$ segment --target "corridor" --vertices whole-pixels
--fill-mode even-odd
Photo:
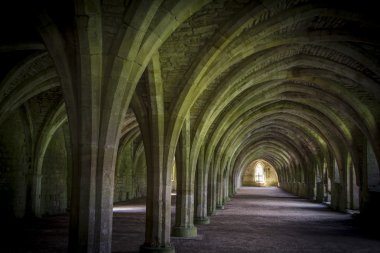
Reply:
[[[278,188],[250,187],[242,187],[233,199],[227,203],[224,210],[218,210],[216,214],[211,217],[211,224],[205,225],[198,225],[198,237],[190,239],[171,237],[177,253],[223,252],[227,253],[246,252],[322,252],[326,253],[337,252],[380,252],[380,242],[379,238],[358,226],[349,214],[340,213],[329,210],[325,205],[314,203],[287,193]],[[13,227],[14,231],[12,240],[6,236],[1,252],[67,252],[68,216],[59,215],[59,216],[46,217],[33,223],[24,223],[21,228]],[[144,199],[125,202],[114,207],[112,251],[116,253],[137,252],[144,239],[145,219],[145,210]],[[173,207],[172,225],[174,221],[174,205]]]
[[[339,213],[330,210],[325,205],[311,202],[285,192],[279,188],[249,187],[242,187],[233,199],[227,203],[224,210],[218,210],[216,214],[211,217],[211,224],[205,225],[198,225],[198,235],[195,239],[171,238],[178,253],[203,252],[289,252],[380,252],[380,240],[372,235],[364,233],[355,223],[350,214]],[[143,238],[143,227],[144,215],[141,210],[141,203],[135,201],[127,207],[115,207],[113,247],[113,252],[137,252],[140,244],[139,235]]]
[[[259,188],[248,187],[240,189],[237,195],[226,205],[226,209],[218,212],[212,219],[210,225],[199,226],[199,233],[203,239],[199,241],[183,240],[174,240],[178,252],[326,252],[380,252],[380,241],[366,236],[354,225],[351,215],[330,211],[325,205],[314,203],[287,193],[278,188]],[[194,248],[200,249],[195,251]]]

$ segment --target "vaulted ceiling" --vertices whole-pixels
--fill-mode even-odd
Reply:
[[[158,56],[163,88],[165,110],[169,112],[166,121],[176,115],[190,114],[191,144],[197,150],[206,145],[206,159],[210,160],[214,157],[221,166],[226,162],[245,164],[257,159],[265,159],[280,171],[289,168],[303,167],[322,161],[328,154],[332,154],[340,165],[348,151],[356,161],[365,140],[371,143],[378,159],[380,154],[379,132],[380,116],[380,43],[379,39],[380,23],[373,1],[271,1],[222,0],[218,1],[200,1],[197,8],[189,11],[188,18],[175,22],[168,20],[164,31],[167,36],[156,51]],[[56,67],[36,28],[35,13],[15,5],[5,9],[1,18],[0,57],[0,123],[16,109],[38,94],[48,92],[52,100],[62,101],[61,80],[57,73]],[[112,38],[121,24],[122,17],[130,2],[116,1],[103,1],[104,48],[112,48]],[[157,32],[156,24],[165,24],[165,15],[175,5],[175,1],[158,2],[160,6],[147,31]],[[144,117],[133,111],[133,103],[125,118],[122,133],[139,138],[136,118]],[[149,73],[146,69],[137,86],[135,96],[141,103],[147,103]],[[62,1],[59,7],[49,6],[47,10],[64,31],[65,14],[58,14],[61,7],[68,12],[72,11],[72,6]],[[34,8],[39,11],[49,4],[41,1],[41,5]]]

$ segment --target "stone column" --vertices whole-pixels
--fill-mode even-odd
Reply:
[[[208,177],[204,163],[204,155],[205,149],[203,145],[202,147],[199,154],[196,173],[195,196],[195,212],[194,223],[197,224],[209,224],[210,220],[208,216],[207,215],[207,186],[208,184],[207,175]]]
[[[140,252],[175,252],[170,242],[171,212],[171,175],[173,163],[173,159],[168,157],[165,144],[165,127],[164,118],[165,116],[163,98],[163,83],[162,83],[160,62],[158,52],[152,56],[152,63],[148,65],[149,83],[148,89],[149,95],[149,119],[142,119],[142,132],[144,144],[147,169],[147,185],[146,208],[146,221],[145,242],[140,248]],[[140,102],[141,110],[146,110]],[[137,110],[140,108],[134,108]]]
[[[229,195],[229,190],[230,192],[229,186],[229,182],[227,174],[229,173],[226,173],[226,176],[224,178],[224,203],[228,202],[230,200]]]
[[[40,218],[41,216],[41,189],[42,175],[38,173],[39,174],[36,174],[32,175],[32,190],[31,207],[32,215],[35,217]]]
[[[317,164],[316,167],[316,172],[314,176],[315,176],[316,188],[316,201],[319,202],[323,202],[323,198],[324,194],[323,190],[323,175],[322,166],[319,164]]]
[[[239,181],[240,179],[237,173],[234,172],[233,174],[232,183],[232,190],[230,194],[231,199],[237,192],[239,185]]]
[[[160,252],[171,253],[175,251],[170,242],[171,198],[171,177],[170,179],[171,170],[161,165],[159,161],[161,157],[157,156],[158,151],[154,154],[146,155],[147,165],[147,185],[146,208],[146,221],[145,242],[140,248],[140,252]],[[152,149],[157,151],[163,147],[159,148],[152,143]]]
[[[366,139],[363,144],[362,158],[358,166],[358,170],[361,175],[359,175],[360,185],[360,212],[361,216],[368,225],[377,226],[380,224],[380,219],[378,215],[380,211],[380,179],[379,166],[377,161],[376,156],[370,143]]]
[[[190,160],[190,115],[188,114],[183,125],[177,146],[176,153],[177,181],[176,211],[176,218],[175,225],[172,230],[172,236],[181,237],[193,237],[197,236],[197,230],[195,226],[193,221],[194,215],[194,181],[190,167],[189,158]]]
[[[118,130],[120,121],[116,119],[111,120],[111,115],[122,115],[121,111],[110,111],[116,98],[102,100],[102,91],[104,76],[102,43],[103,39],[100,1],[88,2],[84,1],[75,5],[75,13],[71,16],[64,16],[69,25],[75,23],[73,30],[62,32],[46,13],[40,16],[39,32],[52,59],[59,75],[65,100],[70,132],[73,168],[70,214],[69,247],[69,252],[111,252],[112,217],[115,151],[118,144]],[[120,103],[123,96],[119,96]]]
[[[223,208],[224,210],[223,197],[223,192],[224,184],[222,172],[219,169],[217,176],[217,185],[216,204],[216,209],[222,210]]]
[[[346,184],[347,188],[346,195],[347,201],[346,205],[347,209],[352,209],[353,184],[352,175],[353,170],[352,167],[352,162],[350,153],[348,153],[347,158],[347,163],[345,168],[346,172]]]
[[[216,206],[216,201],[215,197],[216,193],[216,179],[214,175],[214,168],[213,161],[211,161],[209,167],[208,177],[208,181],[207,204],[207,215],[210,216],[214,214],[215,214]]]

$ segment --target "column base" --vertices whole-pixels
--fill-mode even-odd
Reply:
[[[194,224],[199,224],[197,225],[206,224],[210,224],[210,218],[206,216],[207,217],[194,217]]]
[[[197,229],[194,225],[193,227],[173,227],[172,232],[172,236],[175,237],[196,237],[197,235]]]
[[[225,206],[224,208],[224,205],[217,205],[216,208],[218,210],[224,210]]]
[[[140,247],[140,253],[175,253],[175,250],[173,246],[159,247],[152,247],[147,245],[143,245],[141,246]]]
[[[216,214],[216,210],[211,211],[213,212],[207,212],[208,217],[209,216],[212,216]]]

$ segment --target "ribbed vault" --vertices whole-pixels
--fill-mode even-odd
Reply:
[[[377,192],[379,182],[373,183],[368,176],[379,174],[380,148],[380,42],[379,38],[380,26],[376,5],[373,1],[266,0],[128,1],[107,0],[103,1],[58,1],[54,6],[43,1],[33,6],[26,4],[22,10],[13,3],[1,17],[2,37],[0,41],[0,124],[4,123],[18,110],[23,110],[31,132],[32,174],[33,210],[35,216],[41,216],[38,197],[41,189],[39,180],[46,150],[55,133],[67,123],[71,140],[67,148],[71,150],[74,175],[71,215],[73,231],[70,235],[70,248],[77,249],[83,246],[88,251],[109,252],[112,224],[112,205],[115,176],[117,181],[125,155],[139,161],[145,157],[147,189],[147,231],[143,251],[158,247],[170,249],[170,212],[172,167],[176,166],[177,216],[173,234],[177,236],[196,236],[194,222],[207,223],[210,215],[234,194],[239,184],[240,173],[252,162],[262,159],[276,168],[281,187],[297,194],[322,201],[326,194],[328,180],[335,182],[334,209],[350,209],[339,199],[355,188],[346,184],[350,180],[361,190],[362,212],[369,205],[372,192]],[[51,102],[48,112],[37,121],[30,111],[32,99],[42,96]],[[16,23],[15,16],[20,10],[23,15]]]

